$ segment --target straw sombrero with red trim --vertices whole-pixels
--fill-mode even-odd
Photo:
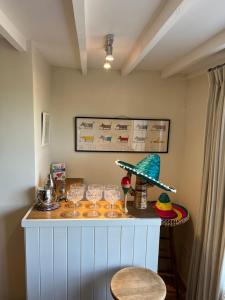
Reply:
[[[166,193],[162,193],[157,201],[151,201],[151,204],[157,214],[161,217],[162,221],[162,225],[170,226],[174,226],[185,223],[190,218],[188,210],[184,207],[180,205],[171,202],[169,197]]]

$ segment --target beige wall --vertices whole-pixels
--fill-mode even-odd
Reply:
[[[41,116],[42,112],[51,112],[50,108],[51,82],[51,70],[49,65],[35,47],[32,47],[32,61],[33,83],[33,90],[34,112],[34,124],[35,146],[35,170],[36,186],[42,186],[44,182],[49,171],[50,155],[50,145],[41,146]]]
[[[0,299],[9,300],[25,300],[25,294],[24,247],[23,232],[20,223],[23,216],[33,200],[33,190],[35,181],[34,170],[34,134],[32,80],[32,72],[31,55],[17,52],[4,42],[4,40],[0,40],[0,163],[1,167],[0,184],[1,197],[0,198]]]
[[[74,116],[97,116],[101,117],[106,116],[116,117],[121,116],[147,118],[167,118],[171,119],[171,128],[169,154],[162,154],[161,157],[162,162],[161,177],[165,183],[172,184],[178,188],[179,176],[179,169],[184,140],[184,103],[186,95],[186,84],[184,80],[180,79],[161,80],[159,73],[149,72],[134,72],[130,75],[126,77],[122,77],[118,72],[89,71],[87,76],[82,76],[80,72],[71,69],[61,68],[54,68],[52,82],[52,130],[51,157],[54,162],[66,162],[67,175],[73,177],[84,177],[87,182],[112,183],[119,184],[124,172],[114,164],[115,159],[120,159],[135,163],[144,157],[146,154],[102,153],[79,153],[74,151]],[[161,192],[159,189],[155,188],[155,192],[151,193],[153,198]]]
[[[161,154],[162,165],[161,170],[161,177],[166,183],[173,184],[178,190],[177,195],[171,195],[172,199],[188,208],[192,219],[186,224],[176,228],[178,238],[178,262],[181,275],[186,282],[187,277],[195,226],[197,221],[201,187],[205,123],[208,94],[208,81],[206,75],[187,81],[177,78],[162,80],[159,74],[154,72],[135,72],[126,77],[121,77],[119,73],[115,72],[106,73],[102,71],[89,71],[88,76],[84,77],[76,70],[60,68],[54,68],[52,76],[52,130],[51,157],[54,162],[66,161],[68,176],[84,177],[87,182],[115,183],[119,184],[120,178],[125,173],[113,164],[117,158],[135,163],[146,155],[144,154],[78,153],[74,151],[74,116],[122,116],[146,118],[171,118],[171,126],[169,154]],[[154,188],[150,195],[153,200],[160,194],[161,190]]]
[[[208,82],[207,75],[202,75],[204,76],[194,78],[188,82],[185,109],[185,125],[184,148],[182,155],[182,163],[180,167],[180,180],[178,196],[180,202],[189,209],[191,217],[190,221],[177,229],[180,239],[178,239],[179,261],[180,272],[186,282],[191,253],[191,249],[194,236],[194,231],[198,218],[198,214],[200,199],[201,189],[202,171],[204,151],[204,134],[206,119],[208,95]]]

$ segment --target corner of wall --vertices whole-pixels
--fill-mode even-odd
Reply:
[[[51,73],[50,66],[48,63],[36,47],[32,44],[32,66],[33,88],[34,114],[34,131],[35,153],[35,178],[36,186],[43,185],[47,175],[49,173],[50,155],[50,145],[42,146],[41,143],[42,125],[41,121],[42,119],[42,112],[47,112],[51,113]]]
[[[195,77],[188,81],[187,88],[187,92],[185,102],[185,121],[184,142],[182,160],[180,167],[180,173],[178,197],[180,203],[186,207],[189,210],[191,218],[186,224],[177,230],[177,234],[179,247],[179,265],[181,275],[186,282],[187,278],[191,249],[195,233],[195,229],[198,217],[198,210],[200,202],[201,193],[202,173],[204,153],[204,141],[208,95],[208,83],[206,75],[201,75],[203,76]],[[185,240],[181,237],[186,236]]]

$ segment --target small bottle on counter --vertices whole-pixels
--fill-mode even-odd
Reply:
[[[66,181],[64,180],[62,180],[60,186],[59,190],[59,194],[58,201],[67,201],[66,188]]]
[[[51,191],[51,195],[54,199],[55,197],[56,191],[56,187],[55,183],[53,179],[53,177],[51,173],[49,173],[47,179],[45,186],[45,189],[50,189]]]

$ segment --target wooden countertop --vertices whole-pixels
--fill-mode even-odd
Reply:
[[[60,208],[50,211],[39,211],[34,208],[32,208],[26,217],[26,219],[33,220],[41,219],[45,220],[54,219],[68,219],[64,217],[63,213],[73,211],[73,208],[68,207],[69,202],[62,201]],[[117,208],[113,210],[118,213],[118,219],[123,218],[127,219],[132,218],[158,218],[150,205],[149,204],[147,210],[140,210],[133,207],[133,202],[128,202],[128,211],[129,211],[128,215],[124,214],[123,209],[123,201],[118,201],[116,204]],[[70,217],[69,219],[93,219],[84,215],[90,210],[89,206],[90,202],[86,200],[80,201],[80,205],[77,209],[80,214],[78,217]],[[105,215],[109,210],[107,207],[110,204],[106,201],[102,200],[97,202],[99,206],[98,212],[100,213],[100,216],[94,219],[110,219]]]
[[[110,218],[105,215],[110,210],[106,207],[110,204],[104,200],[98,201],[97,203],[99,207],[98,211],[100,216],[92,218],[87,216],[86,213],[90,210],[89,206],[90,202],[86,200],[80,201],[80,205],[77,209],[80,214],[78,217],[65,217],[65,212],[72,212],[73,208],[68,207],[69,202],[61,201],[58,209],[50,211],[39,211],[32,207],[23,218],[21,223],[22,227],[34,227],[43,226],[47,227],[56,226],[93,226],[91,225],[103,226],[111,224],[116,225],[126,224],[127,225],[131,225],[137,222],[140,224],[147,225],[151,224],[158,226],[161,224],[161,219],[157,216],[149,203],[147,210],[141,210],[137,209],[133,206],[134,202],[132,201],[128,202],[128,214],[124,214],[123,209],[123,201],[118,201],[116,204],[118,208],[114,209],[118,213],[118,217],[114,218]],[[82,183],[84,179],[76,178],[66,178],[66,189],[68,189],[72,183]]]

